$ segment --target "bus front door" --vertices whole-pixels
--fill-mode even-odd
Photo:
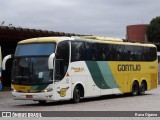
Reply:
[[[59,59],[60,60],[56,60],[55,67],[55,79],[54,84],[55,82],[54,86],[55,90],[54,91],[54,99],[57,100],[70,99],[71,97],[71,78],[67,73],[68,64],[67,66],[64,61]]]

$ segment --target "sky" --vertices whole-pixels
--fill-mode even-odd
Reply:
[[[4,22],[3,26],[7,26],[10,24],[15,27],[29,28],[34,29],[40,29],[44,30],[71,33],[82,34],[102,36],[118,38],[126,38],[126,26],[130,25],[139,24],[149,24],[152,19],[160,15],[160,0],[0,0],[0,25]]]

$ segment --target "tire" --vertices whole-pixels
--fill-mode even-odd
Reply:
[[[139,92],[140,95],[144,95],[145,93],[145,89],[146,87],[144,82],[142,82],[140,87]]]
[[[74,89],[73,94],[73,100],[72,98],[73,103],[77,103],[80,102],[80,97],[81,95],[80,90],[77,85]]]
[[[38,101],[38,103],[42,105],[46,104],[46,101]]]
[[[134,96],[138,95],[139,91],[139,86],[137,82],[134,82],[132,86],[132,96]]]

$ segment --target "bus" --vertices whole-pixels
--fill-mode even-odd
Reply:
[[[118,94],[130,93],[134,96],[139,95],[143,95],[147,91],[157,88],[158,84],[158,68],[157,49],[155,45],[151,44],[146,44],[126,42],[120,39],[114,38],[110,38],[91,36],[86,36],[82,37],[46,37],[29,39],[21,41],[18,43],[14,57],[13,63],[12,80],[11,84],[13,90],[12,93],[13,99],[18,100],[30,100],[37,101],[40,103],[46,103],[46,101],[72,100],[75,103],[80,102],[80,98],[96,97],[105,95]]]
[[[1,47],[0,48],[0,92],[2,89],[2,60]]]

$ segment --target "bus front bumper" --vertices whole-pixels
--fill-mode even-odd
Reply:
[[[45,100],[43,101],[48,101],[53,100],[53,92],[44,92],[30,93],[24,93],[20,92],[12,91],[12,96],[14,100],[30,100],[41,101]]]

